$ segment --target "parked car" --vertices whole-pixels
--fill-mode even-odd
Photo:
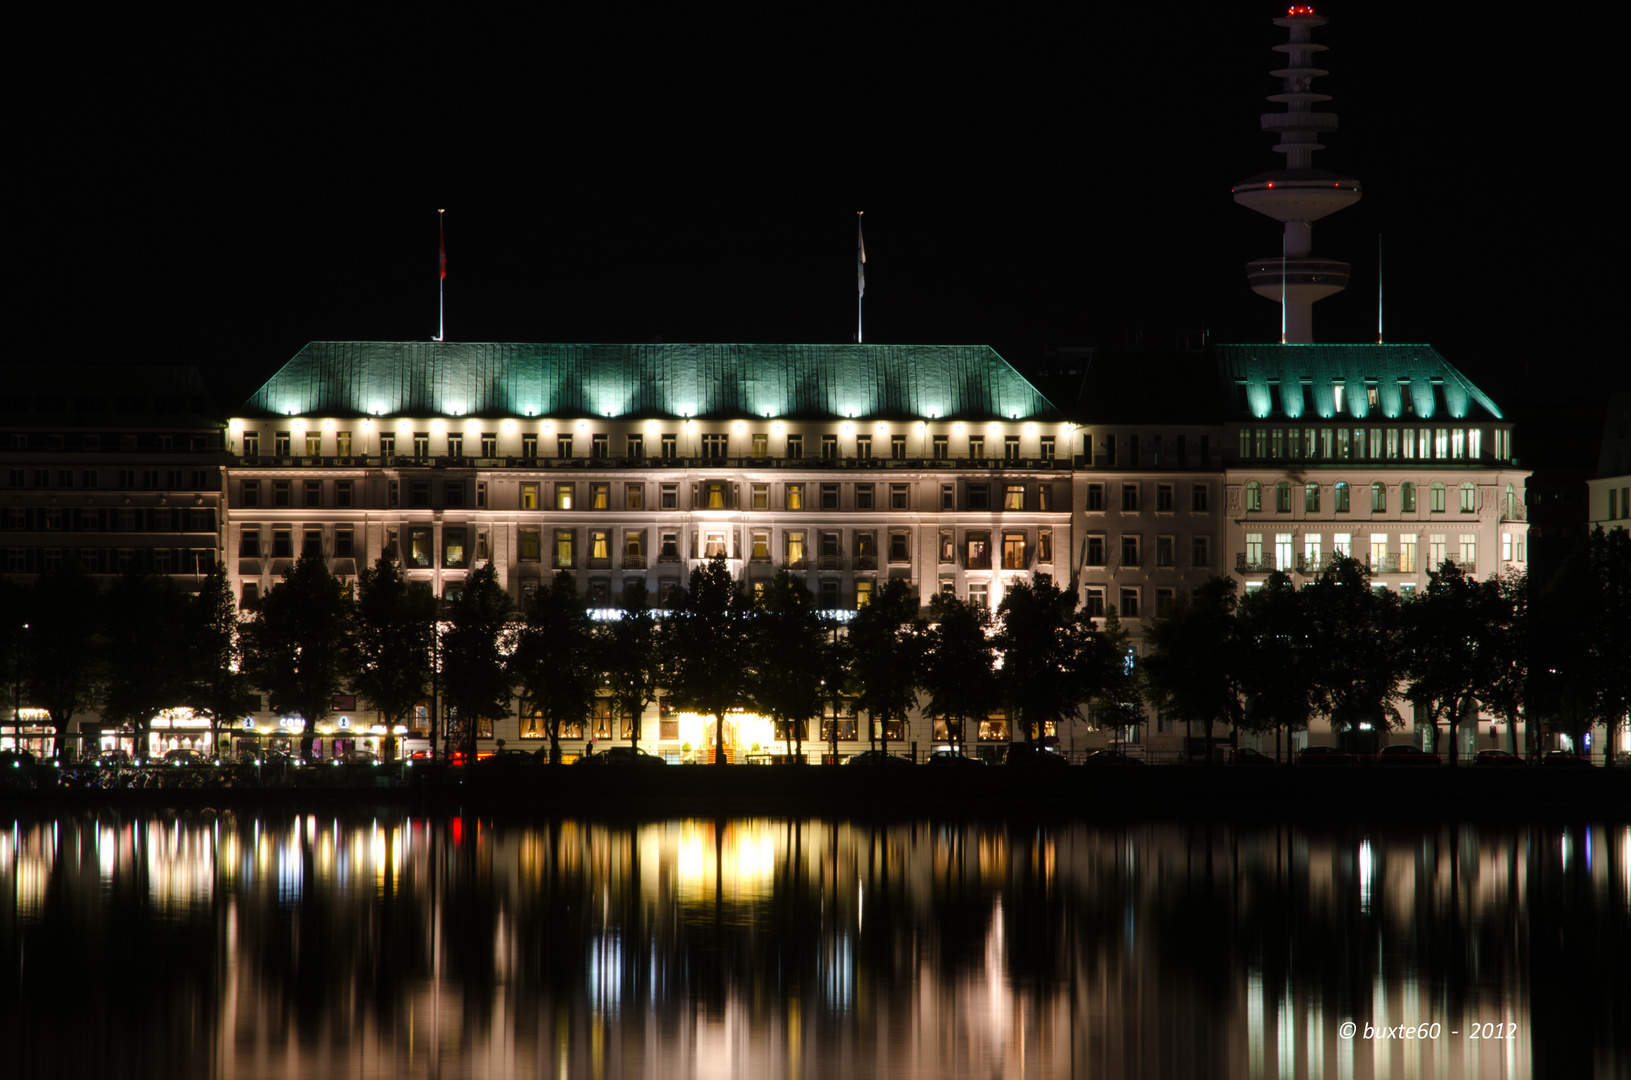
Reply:
[[[967,766],[984,767],[986,762],[978,758],[966,756],[958,750],[944,749],[930,754],[925,760],[926,765],[953,767]]]
[[[1279,762],[1257,750],[1247,747],[1240,747],[1232,750],[1227,759],[1228,764],[1236,766],[1277,766]]]
[[[377,755],[373,751],[365,750],[352,750],[346,752],[337,760],[335,764],[356,765],[379,765],[380,761]]]
[[[1042,767],[1063,766],[1068,764],[1068,758],[1047,746],[1025,742],[1016,742],[1008,744],[1003,763],[1009,766]]]
[[[1090,767],[1113,767],[1146,766],[1146,762],[1140,758],[1133,757],[1121,750],[1113,748],[1105,748],[1088,753],[1085,757],[1083,764]]]
[[[121,749],[109,749],[101,752],[97,757],[95,763],[102,767],[122,767],[129,766],[133,763],[131,755],[128,751]]]
[[[1296,761],[1297,766],[1327,767],[1351,766],[1357,764],[1357,758],[1334,747],[1322,746],[1311,746],[1305,748],[1298,753]]]
[[[666,766],[666,761],[662,757],[628,746],[614,746],[597,753],[580,756],[573,764],[577,766]]]
[[[1435,767],[1441,765],[1438,757],[1410,744],[1397,744],[1383,747],[1374,760],[1380,766],[1414,768]]]
[[[549,761],[547,748],[541,754],[530,751],[513,748],[502,748],[489,755],[478,758],[477,766],[484,769],[501,769],[521,766],[530,767]]]
[[[185,748],[177,748],[165,752],[161,760],[162,764],[176,766],[201,766],[209,763],[207,758],[199,751]]]
[[[1586,768],[1594,767],[1587,757],[1559,750],[1554,750],[1546,754],[1540,763],[1545,767]]]
[[[882,750],[867,750],[851,756],[844,761],[843,765],[870,766],[910,766],[914,764],[910,759],[888,753]]]
[[[33,754],[26,750],[8,749],[0,752],[0,767],[17,767],[34,765],[36,760]]]
[[[1508,751],[1496,749],[1485,749],[1477,752],[1473,763],[1475,767],[1486,768],[1525,768],[1528,764],[1523,758]]]

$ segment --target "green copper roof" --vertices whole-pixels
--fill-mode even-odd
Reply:
[[[1312,410],[1313,417],[1330,419],[1338,415],[1336,386],[1343,387],[1340,415],[1360,419],[1503,419],[1503,415],[1492,399],[1428,345],[1315,345],[1216,345],[1219,375],[1232,419],[1276,417],[1302,418]],[[1239,390],[1245,389],[1245,409],[1241,408]],[[1372,386],[1376,392],[1376,406],[1370,404]]]
[[[382,415],[571,416],[735,418],[739,417],[916,419],[932,417],[1058,419],[1060,412],[996,352],[985,346],[674,344],[639,345],[397,342],[314,342],[307,345],[244,404],[245,416],[308,415]]]

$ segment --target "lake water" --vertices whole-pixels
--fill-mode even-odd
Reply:
[[[1626,1076],[1631,1069],[1631,827],[1621,824],[1358,826],[966,819],[513,819],[350,808],[312,812],[92,810],[0,815],[0,1073],[7,1076],[322,1077],[1165,1077],[1368,1078]]]

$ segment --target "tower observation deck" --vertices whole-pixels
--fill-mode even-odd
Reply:
[[[1282,80],[1282,92],[1270,95],[1267,100],[1284,105],[1284,111],[1261,114],[1261,128],[1279,137],[1274,150],[1284,156],[1284,168],[1243,179],[1231,189],[1235,202],[1284,223],[1283,254],[1254,260],[1247,264],[1247,278],[1254,292],[1284,306],[1284,344],[1312,344],[1312,303],[1345,289],[1349,276],[1349,263],[1313,256],[1311,223],[1359,201],[1362,193],[1358,180],[1312,168],[1312,153],[1325,148],[1318,139],[1337,128],[1337,115],[1313,110],[1315,105],[1332,99],[1311,89],[1314,80],[1329,73],[1313,65],[1316,57],[1328,47],[1312,42],[1313,30],[1327,22],[1308,6],[1291,6],[1286,16],[1272,21],[1289,31],[1289,42],[1274,46],[1274,50],[1287,55],[1287,66],[1269,73]]]

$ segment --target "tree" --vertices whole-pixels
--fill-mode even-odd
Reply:
[[[919,650],[917,594],[906,579],[889,579],[875,592],[872,601],[860,609],[848,625],[848,639],[852,650],[851,673],[857,692],[857,707],[867,714],[870,742],[887,753],[889,722],[905,722],[908,712],[915,706]]]
[[[1596,718],[1605,726],[1605,765],[1612,766],[1617,732],[1631,721],[1627,711],[1631,709],[1631,533],[1619,527],[1607,533],[1598,525],[1591,538],[1589,548],[1590,567],[1595,587],[1592,592],[1593,622],[1591,641],[1591,701]]]
[[[455,730],[469,763],[475,761],[479,723],[506,715],[513,696],[508,657],[513,647],[513,600],[498,581],[495,568],[490,560],[466,577],[462,590],[446,605],[449,627],[443,636],[442,661],[446,700],[450,719],[447,737],[450,745],[455,742]]]
[[[581,723],[590,715],[595,694],[594,626],[570,572],[559,571],[548,589],[538,589],[530,599],[509,660],[510,678],[519,688],[528,714],[541,717],[550,740],[552,764],[561,762],[560,735],[562,723]]]
[[[105,720],[134,728],[137,760],[147,760],[152,720],[162,712],[182,704],[187,690],[185,677],[190,661],[190,628],[185,615],[186,603],[168,576],[132,571],[120,575],[102,599],[102,713]]]
[[[1514,570],[1483,586],[1492,594],[1486,597],[1488,624],[1486,650],[1474,690],[1475,696],[1504,717],[1508,726],[1508,750],[1517,754],[1516,734],[1520,711],[1524,705],[1529,669],[1530,637],[1527,576]]]
[[[661,676],[661,661],[656,620],[650,606],[645,580],[638,578],[625,582],[618,618],[602,625],[599,631],[599,652],[614,715],[632,716],[631,743],[637,746],[642,736],[642,718],[646,709],[657,700]]]
[[[186,600],[185,625],[186,653],[182,699],[196,714],[211,720],[212,743],[220,754],[221,725],[233,723],[256,710],[258,703],[242,670],[239,614],[226,566],[217,562],[205,579],[199,592]]]
[[[1285,573],[1274,570],[1259,589],[1248,591],[1237,607],[1238,671],[1244,698],[1243,727],[1256,732],[1275,731],[1277,761],[1280,757],[1280,732],[1285,731],[1288,743],[1293,732],[1306,730],[1314,712],[1311,628],[1302,596]]]
[[[1112,728],[1118,741],[1122,730],[1136,727],[1145,721],[1143,678],[1143,670],[1132,649],[1130,633],[1120,620],[1117,605],[1107,605],[1104,625],[1094,638],[1094,646],[1088,657],[1089,682],[1097,724]]]
[[[1093,631],[1091,622],[1078,619],[1076,590],[1058,588],[1048,574],[1038,573],[1032,582],[1019,581],[1009,587],[998,611],[1000,627],[994,644],[1002,659],[998,675],[999,693],[1011,717],[1030,743],[1042,738],[1049,723],[1059,730],[1076,715],[1089,696],[1087,679]]]
[[[424,583],[408,581],[393,551],[388,549],[371,568],[365,567],[359,575],[352,640],[354,668],[351,687],[371,708],[379,711],[388,730],[405,725],[427,693],[431,673],[437,611],[435,597]]]
[[[1493,650],[1490,619],[1500,595],[1468,576],[1452,561],[1448,561],[1430,572],[1428,587],[1401,607],[1409,683],[1408,696],[1418,709],[1418,721],[1424,711],[1435,731],[1441,718],[1448,724],[1450,748],[1449,764],[1456,767],[1460,754],[1458,732],[1462,717],[1471,712],[1476,717],[1475,690],[1487,680],[1484,669]]]
[[[1596,600],[1592,595],[1599,587],[1592,574],[1589,537],[1577,541],[1545,586],[1531,594],[1526,614],[1529,631],[1526,636],[1530,657],[1529,676],[1525,686],[1525,700],[1532,747],[1538,754],[1544,747],[1541,731],[1568,732],[1577,748],[1591,725],[1595,706],[1591,674]]]
[[[272,711],[301,718],[301,757],[310,757],[314,728],[334,711],[334,697],[342,691],[349,676],[352,605],[347,601],[343,584],[330,574],[325,560],[319,555],[303,555],[278,583],[268,590],[241,636],[245,668],[251,683],[267,693]]]
[[[1339,557],[1302,591],[1309,618],[1312,668],[1312,696],[1317,709],[1327,715],[1334,731],[1349,732],[1369,723],[1383,730],[1401,726],[1403,721],[1396,706],[1406,663],[1399,632],[1399,600],[1392,591],[1371,588],[1369,567],[1349,557]]]
[[[811,717],[819,717],[822,705],[822,649],[827,634],[812,593],[800,578],[785,570],[778,572],[756,600],[750,635],[750,692],[758,710],[769,717],[802,761],[805,732]]]
[[[929,698],[926,714],[946,723],[949,738],[964,751],[971,726],[975,732],[999,701],[995,664],[996,652],[991,615],[988,609],[938,592],[931,598],[927,628],[925,632],[920,681]]]
[[[751,660],[748,621],[752,612],[721,554],[691,572],[689,588],[681,592],[662,631],[667,683],[676,705],[712,717],[715,724],[715,764],[725,765],[724,720],[731,710],[748,703],[745,673]]]
[[[1153,618],[1146,638],[1153,651],[1144,658],[1145,679],[1153,704],[1190,725],[1201,724],[1210,760],[1213,725],[1220,720],[1237,730],[1243,718],[1242,694],[1239,680],[1242,669],[1236,623],[1236,586],[1234,580],[1214,577],[1188,595],[1181,594]]]
[[[81,570],[77,559],[66,559],[56,571],[40,575],[29,591],[23,655],[25,696],[36,706],[46,709],[55,732],[53,756],[61,757],[71,718],[96,702],[101,686],[104,636],[110,624],[100,616],[105,610],[94,583]],[[165,667],[171,611],[135,611],[131,611],[120,640],[148,653],[154,667]],[[165,674],[151,671],[152,679],[163,680]],[[172,697],[157,707],[162,708],[176,703]]]
[[[823,709],[830,705],[833,719],[828,731],[828,751],[830,762],[838,763],[839,726],[845,701],[854,691],[852,672],[853,652],[844,625],[830,613],[821,613],[822,637],[819,656],[821,675],[821,700]]]

